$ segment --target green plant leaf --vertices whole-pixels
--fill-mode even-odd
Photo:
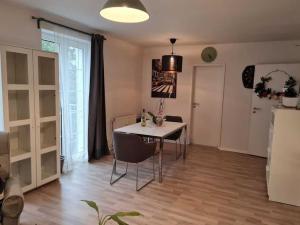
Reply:
[[[118,216],[114,215],[113,214],[110,218],[114,221],[118,223],[118,225],[129,225],[127,223],[121,220]]]
[[[118,212],[114,214],[115,216],[119,217],[134,216],[142,216],[142,214],[136,211],[130,211],[128,212]]]
[[[96,210],[96,211],[99,216],[99,209],[97,205],[94,201],[85,200],[81,200],[81,201],[86,203],[87,205]]]

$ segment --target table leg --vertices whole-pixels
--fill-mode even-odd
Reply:
[[[183,159],[186,159],[186,155],[187,145],[187,126],[185,126],[184,129],[185,133],[184,140],[184,146]]]
[[[163,164],[162,166],[163,161],[162,163],[163,159],[163,138],[160,138],[160,143],[159,158],[159,182],[162,183],[162,170]]]

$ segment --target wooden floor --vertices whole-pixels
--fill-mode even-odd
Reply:
[[[109,185],[111,169],[111,160],[110,156],[92,164],[84,163],[79,165],[72,173],[65,175],[59,180],[25,195],[25,208],[21,218],[21,224],[26,225],[97,225],[95,213],[80,201],[82,199],[95,200],[106,213],[127,210],[138,210],[145,216],[128,220],[130,225],[162,225],[233,225],[237,224],[242,225],[258,224],[271,225],[300,225],[300,208],[268,201],[266,192],[265,171],[266,159],[234,153],[219,151],[215,149],[193,146],[189,147],[186,161],[181,160],[175,161],[175,152],[171,150],[172,146],[167,146],[165,153],[164,181],[161,185],[157,180],[139,192],[135,192],[135,166],[131,165],[128,175],[113,186]]]

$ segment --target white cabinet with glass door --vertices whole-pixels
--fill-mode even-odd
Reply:
[[[1,119],[1,129],[10,133],[11,169],[12,176],[19,176],[23,191],[27,191],[59,177],[59,154],[60,150],[59,139],[59,114],[57,54],[51,53],[45,53],[28,49],[6,46],[0,46],[1,56],[1,76],[2,88],[0,101],[2,101],[0,113]]]
[[[3,98],[0,100],[3,101],[1,113],[3,112],[1,124],[3,130],[10,132],[9,140],[10,142],[11,171],[12,175],[20,177],[20,182],[24,191],[28,191],[36,186],[36,172],[35,137],[34,103],[33,76],[32,50],[5,46],[1,46],[1,62],[2,84],[2,92]]]
[[[59,98],[58,58],[56,53],[51,53],[39,51],[33,51],[34,76],[35,106],[36,135],[37,181],[37,186],[39,186],[49,182],[59,177],[59,165],[60,129],[59,122],[60,118],[59,113]]]

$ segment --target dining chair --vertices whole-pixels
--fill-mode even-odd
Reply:
[[[113,144],[114,152],[113,167],[110,182],[111,186],[127,174],[128,163],[132,163],[136,164],[136,191],[140,191],[143,188],[150,183],[155,180],[155,166],[154,155],[156,147],[156,143],[144,143],[143,138],[137,135],[117,132],[113,132]],[[139,163],[140,163],[151,157],[152,157],[153,163],[153,178],[141,186],[139,186],[139,178],[138,180],[139,172]],[[117,161],[126,162],[126,169],[125,173],[119,175],[117,172]],[[120,176],[113,180],[113,175],[118,175]]]
[[[167,140],[171,140],[176,142],[176,160],[180,157],[182,153],[181,146],[180,138],[182,133],[182,129],[179,130],[174,133],[170,135],[165,138]],[[177,122],[182,123],[183,121],[182,117],[180,116],[176,116],[166,115],[165,118],[166,121],[171,122]],[[179,142],[179,147],[180,151],[178,156],[177,152],[177,145]]]

